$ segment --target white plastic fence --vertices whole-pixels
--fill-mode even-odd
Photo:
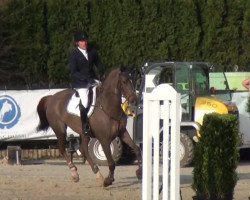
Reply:
[[[144,93],[143,100],[143,172],[142,195],[142,200],[157,200],[161,199],[166,200],[180,200],[180,149],[179,147],[180,143],[180,94],[177,93],[174,88],[167,84],[161,84],[154,89],[151,93]],[[159,159],[160,131],[160,120],[162,120],[163,126],[163,146],[162,150],[163,154],[163,158],[162,167]],[[162,185],[162,193],[159,195],[159,190]]]

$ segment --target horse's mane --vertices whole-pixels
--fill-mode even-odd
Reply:
[[[114,67],[110,69],[105,73],[105,77],[107,77],[102,81],[105,81],[108,76],[114,73],[118,73],[116,72],[119,71],[123,73],[129,73],[130,71],[129,67],[122,65],[121,65],[117,67]]]
[[[110,71],[109,71],[107,75],[103,81],[101,85],[101,91],[102,91],[106,88],[112,87],[113,86],[117,84],[116,81],[117,78],[120,71],[120,68],[114,68]]]
[[[123,73],[123,72],[127,73],[128,71],[129,70],[125,67],[123,66],[120,66],[111,68],[107,71],[106,71],[102,81],[101,82],[101,86],[100,84],[99,90],[101,91],[103,90],[105,86],[109,85],[113,85],[114,83],[112,81],[109,83],[107,83],[107,78],[108,80],[111,75],[112,77],[114,73],[119,73],[119,72]]]

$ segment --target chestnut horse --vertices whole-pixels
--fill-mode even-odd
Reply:
[[[121,100],[122,96],[126,98],[130,105],[134,105],[136,103],[137,99],[136,93],[127,71],[122,68],[116,68],[110,72],[100,86],[97,87],[96,102],[93,113],[89,118],[89,123],[91,130],[91,135],[99,140],[100,143],[106,156],[109,168],[109,173],[102,183],[104,187],[111,185],[114,180],[115,163],[112,157],[111,152],[110,145],[113,140],[118,137],[129,146],[130,146],[135,153],[137,157],[139,167],[136,172],[137,178],[141,180],[142,172],[142,161],[140,148],[134,143],[126,129],[127,117],[121,107]],[[65,150],[66,136],[66,128],[69,127],[74,131],[80,135],[81,142],[80,143],[80,151],[82,155],[89,163],[93,171],[97,176],[103,178],[98,167],[92,160],[88,151],[88,144],[90,137],[83,133],[81,119],[81,117],[71,114],[67,110],[67,105],[71,97],[75,92],[74,90],[66,89],[55,94],[43,97],[40,101],[37,107],[37,110],[40,120],[37,130],[47,130],[50,126],[55,133],[58,141],[58,147],[61,154],[65,159],[71,172],[71,175],[74,181],[79,181],[79,176],[77,172],[77,169],[72,160]]]

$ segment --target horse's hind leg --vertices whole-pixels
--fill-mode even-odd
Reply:
[[[69,155],[67,154],[66,149],[66,127],[64,123],[61,123],[57,122],[57,124],[51,125],[52,128],[55,133],[58,140],[58,146],[60,153],[65,159],[71,172],[71,175],[74,181],[77,182],[79,181],[79,176],[77,172],[77,169]]]
[[[142,160],[141,151],[140,149],[134,142],[131,138],[128,132],[127,131],[126,129],[125,132],[120,135],[120,139],[130,147],[131,147],[135,154],[137,158],[138,162],[138,167],[139,167],[137,171],[136,170],[136,175],[139,180],[143,179],[142,178]]]

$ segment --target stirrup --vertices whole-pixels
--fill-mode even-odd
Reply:
[[[91,131],[90,128],[89,124],[86,124],[86,125],[83,131],[85,135],[89,135]]]

